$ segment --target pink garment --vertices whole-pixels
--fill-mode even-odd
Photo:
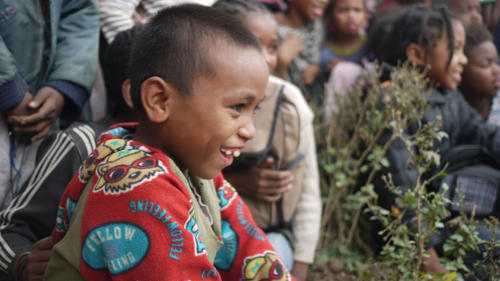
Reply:
[[[330,123],[332,114],[332,110],[337,109],[340,107],[343,101],[343,98],[350,88],[355,82],[357,78],[361,76],[363,72],[363,67],[358,64],[350,62],[339,62],[331,71],[330,76],[328,81],[327,90],[325,100],[325,106],[324,123],[326,124]]]

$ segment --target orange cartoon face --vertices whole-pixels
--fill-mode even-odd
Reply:
[[[121,139],[112,139],[106,141],[97,147],[86,159],[80,168],[79,178],[83,182],[87,182],[93,175],[97,165],[101,161],[114,151],[118,150],[122,148],[126,145],[126,141]]]
[[[157,175],[167,171],[163,166],[159,160],[140,150],[133,149],[129,150],[122,150],[111,154],[107,160],[97,166],[97,174],[99,178],[93,189],[94,193],[103,190],[105,194],[118,194],[129,191],[143,182],[151,180],[157,176]]]
[[[265,252],[265,254],[251,257],[245,260],[245,265],[243,269],[243,280],[248,281],[258,280],[265,281],[284,281],[289,280],[288,273],[279,259],[274,252]]]

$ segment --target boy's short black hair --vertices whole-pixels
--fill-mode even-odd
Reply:
[[[465,55],[468,55],[472,48],[486,41],[493,41],[492,36],[488,29],[483,24],[479,23],[472,23],[466,27],[466,41],[465,45],[464,50]]]
[[[150,77],[159,76],[181,93],[188,96],[191,92],[193,80],[201,75],[208,75],[215,72],[212,58],[214,49],[227,44],[244,48],[252,48],[261,52],[259,40],[235,17],[211,7],[192,4],[186,4],[167,8],[161,11],[148,22],[138,35],[133,45],[129,66],[129,76],[131,80],[131,95],[134,106],[138,111],[143,111],[140,95],[141,84]]]
[[[104,55],[102,65],[101,65],[106,88],[108,108],[110,115],[114,118],[116,118],[119,112],[128,108],[128,107],[123,98],[122,93],[122,86],[126,79],[128,79],[128,74],[127,70],[131,49],[136,36],[140,31],[143,28],[142,25],[137,25],[132,28],[118,33],[112,43],[107,48]]]
[[[252,0],[219,0],[213,4],[213,7],[221,10],[229,14],[236,16],[242,20],[246,16],[251,13],[255,13],[272,15],[271,11],[266,7],[263,3]]]

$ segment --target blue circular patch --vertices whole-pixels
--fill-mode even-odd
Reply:
[[[88,233],[84,241],[82,252],[82,257],[85,263],[90,267],[98,270],[107,268],[111,274],[120,274],[133,268],[139,264],[146,255],[150,247],[150,240],[146,232],[138,226],[130,223],[122,222],[117,223],[109,223],[95,228]]]
[[[222,219],[221,226],[221,234],[223,238],[223,246],[221,246],[216,255],[214,265],[219,268],[224,270],[228,270],[231,268],[236,256],[239,244],[237,233],[233,230],[228,221]]]

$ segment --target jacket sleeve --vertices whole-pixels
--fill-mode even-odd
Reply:
[[[53,64],[47,79],[48,83],[55,81],[65,81],[83,89],[85,91],[66,91],[62,93],[76,105],[81,108],[87,99],[92,88],[96,72],[98,53],[98,42],[99,32],[98,11],[94,0],[78,0],[74,1],[66,1],[62,4],[60,16],[58,23],[57,32],[56,51]],[[60,90],[65,88],[58,87],[54,87]]]
[[[223,180],[222,176],[219,176],[215,182],[220,200],[222,227],[221,233],[224,245],[219,250],[216,255],[215,264],[219,271],[223,280],[295,280],[293,276],[289,273],[280,258],[267,239],[264,233],[255,223],[248,208],[236,191],[228,182]]]
[[[302,193],[301,193],[293,219],[292,228],[294,239],[294,260],[310,264],[313,263],[315,252],[319,237],[321,218],[321,201],[319,183],[319,176],[314,135],[312,123],[312,117],[311,120],[303,122],[303,128],[301,128],[301,137],[299,150],[304,156],[305,168],[304,172]]]
[[[15,60],[11,53],[7,47],[2,37],[0,37],[0,65],[3,67],[0,67],[0,112],[2,113],[18,105],[22,100],[25,94],[29,88],[27,84],[18,72]]]
[[[485,148],[491,155],[497,159],[500,159],[500,129],[497,125],[485,122],[479,113],[467,103],[461,94],[457,93],[458,97],[456,100],[456,106],[457,110],[455,111],[456,115],[454,119],[459,121],[457,122],[458,134],[451,136],[456,139],[457,144],[478,144]]]
[[[93,131],[87,125],[76,125],[67,130],[51,135],[44,140],[39,149],[36,166],[31,177],[24,186],[21,193],[13,199],[9,205],[0,214],[0,270],[8,274],[12,279],[13,274],[12,269],[18,255],[26,251],[30,251],[36,241],[49,235],[54,227],[57,208],[60,198],[66,186],[78,169],[83,160],[92,149],[95,136]]]

